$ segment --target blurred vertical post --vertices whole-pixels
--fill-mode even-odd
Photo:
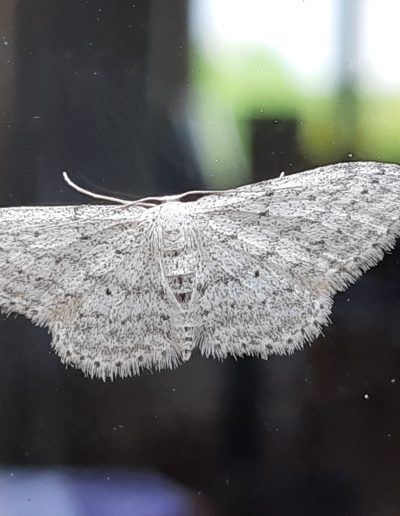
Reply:
[[[338,91],[337,114],[336,118],[338,126],[336,132],[338,141],[336,143],[343,151],[343,155],[347,162],[349,157],[353,157],[357,147],[358,131],[358,97],[359,45],[359,32],[360,26],[361,4],[360,0],[338,0]]]
[[[261,181],[278,177],[282,171],[286,174],[298,171],[302,169],[302,163],[297,144],[298,122],[295,118],[287,118],[281,119],[277,118],[270,118],[256,119],[251,121],[251,135],[252,133],[251,148],[252,176],[254,181]]]

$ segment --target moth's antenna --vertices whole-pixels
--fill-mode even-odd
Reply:
[[[129,201],[109,196],[94,193],[88,190],[82,188],[75,184],[69,177],[66,171],[63,171],[62,174],[65,181],[68,185],[78,192],[93,198],[121,204],[125,205],[132,204],[132,201]]]

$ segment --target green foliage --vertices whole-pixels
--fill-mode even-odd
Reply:
[[[349,158],[388,161],[400,161],[400,95],[391,95],[380,92],[375,94],[358,94],[350,89],[345,90],[323,89],[307,90],[284,65],[282,59],[258,47],[242,47],[226,46],[222,45],[211,54],[193,48],[191,57],[193,102],[196,115],[201,122],[200,152],[205,170],[208,174],[210,183],[222,187],[249,179],[250,147],[249,121],[253,119],[272,118],[279,120],[288,117],[299,120],[298,140],[300,151],[309,161],[317,164]]]

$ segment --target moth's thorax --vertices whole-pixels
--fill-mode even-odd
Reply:
[[[164,271],[167,282],[178,302],[184,309],[188,308],[192,296],[195,276],[195,240],[193,237],[193,231],[185,204],[177,202],[169,202],[160,206],[158,217],[160,245],[159,252],[160,250],[161,265]]]
[[[170,231],[177,230],[183,227],[184,224],[187,223],[187,210],[186,206],[182,203],[178,202],[169,202],[164,204],[163,204],[158,207],[158,219],[161,227],[165,230]]]

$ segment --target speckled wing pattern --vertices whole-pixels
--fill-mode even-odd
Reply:
[[[288,354],[314,339],[328,322],[335,293],[345,288],[382,259],[384,252],[392,249],[400,232],[400,165],[362,162],[336,164],[285,177],[208,195],[192,202],[166,201],[155,207],[87,205],[80,206],[0,208],[0,307],[3,313],[20,312],[36,324],[48,327],[54,349],[64,362],[82,370],[88,375],[105,379],[137,374],[143,369],[157,370],[174,367],[187,360],[197,346],[204,356],[217,357],[252,355],[265,358],[272,354]]]

